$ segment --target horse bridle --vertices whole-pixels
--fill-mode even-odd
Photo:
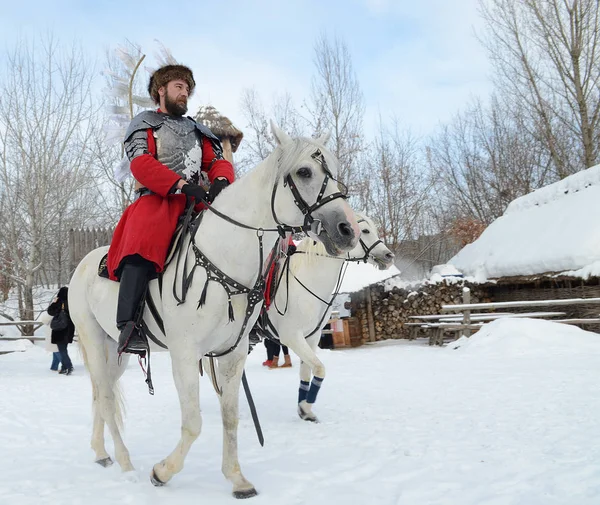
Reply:
[[[304,232],[310,232],[316,235],[320,234],[322,230],[322,226],[321,221],[316,219],[312,216],[312,212],[332,201],[338,198],[347,199],[347,190],[343,192],[339,191],[323,197],[330,179],[336,181],[338,185],[343,184],[334,177],[329,169],[324,156],[320,149],[317,149],[311,156],[323,169],[325,176],[316,200],[313,205],[309,205],[301,195],[290,173],[286,175],[283,186],[289,188],[294,198],[294,202],[304,216],[304,224],[302,228]],[[277,225],[282,226],[276,214],[274,206],[277,189],[276,183],[272,191],[271,205],[272,215]]]
[[[364,256],[360,258],[347,258],[346,261],[354,261],[367,263],[371,252],[376,246],[380,244],[384,244],[381,239],[376,240],[369,248],[360,236],[359,242],[364,252]],[[366,219],[360,219],[356,223],[367,222]]]

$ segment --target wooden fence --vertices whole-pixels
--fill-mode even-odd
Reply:
[[[413,316],[414,320],[420,318],[421,322],[408,324],[434,332],[430,338],[430,344],[442,345],[445,332],[453,332],[456,339],[460,334],[469,337],[473,331],[477,331],[485,322],[500,318],[523,317],[537,317],[551,320],[554,322],[581,326],[596,325],[600,324],[600,298],[583,298],[536,300],[526,300],[502,302],[476,303],[470,303],[470,292],[469,288],[464,288],[462,304],[448,304],[442,305],[442,312],[446,313],[453,312],[461,313],[461,316],[448,314]],[[491,314],[482,313],[481,310],[500,310],[539,307],[547,308],[577,306],[579,305],[590,305],[595,306],[594,317],[550,319],[554,317],[564,315],[564,312],[541,312],[519,313],[495,312]]]
[[[79,230],[71,229],[69,232],[69,272],[72,274],[77,266],[84,256],[94,249],[101,246],[109,245],[111,241],[114,229],[91,229]]]

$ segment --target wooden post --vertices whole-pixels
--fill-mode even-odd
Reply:
[[[470,325],[471,321],[470,314],[471,316],[471,311],[469,309],[463,310],[463,325]],[[470,304],[470,289],[467,287],[463,287],[463,304]],[[463,329],[463,336],[470,337],[471,335],[471,330],[468,326]]]
[[[373,315],[372,304],[372,300],[369,286],[366,289],[366,303],[367,319],[369,334],[369,339],[372,343],[376,341],[374,321]]]
[[[223,150],[223,155],[225,159],[229,161],[233,164],[233,154],[232,150],[231,141],[229,137],[222,137],[221,142]]]

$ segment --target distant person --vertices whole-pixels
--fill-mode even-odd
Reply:
[[[66,286],[60,288],[57,295],[47,309],[48,314],[54,317],[50,325],[52,329],[51,343],[56,344],[60,355],[60,360],[62,364],[60,374],[70,375],[73,371],[73,366],[67,350],[69,344],[73,342],[75,328],[69,314],[67,295],[68,297],[68,289]]]
[[[46,330],[45,348],[47,351],[52,353],[52,361],[51,365],[50,370],[54,371],[58,371],[61,360],[60,353],[56,344],[51,343],[51,332],[50,325],[53,317],[48,314],[45,310],[40,316],[40,320],[44,325],[48,327],[47,332]]]
[[[266,366],[272,369],[275,368],[283,368],[292,367],[291,359],[288,348],[265,337],[264,342],[267,353],[267,360],[263,362],[263,366]],[[284,363],[280,366],[278,365],[279,361],[280,351],[283,350],[284,356]]]

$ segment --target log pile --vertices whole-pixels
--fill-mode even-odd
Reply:
[[[351,294],[352,306],[352,315],[359,319],[362,329],[363,342],[370,341],[373,334],[375,340],[411,338],[411,327],[405,324],[416,321],[409,316],[441,313],[441,305],[446,304],[462,304],[463,287],[469,287],[471,291],[471,303],[488,302],[484,288],[470,282],[453,280],[452,282],[430,283],[414,286],[409,289],[394,287],[386,292],[383,283],[371,285],[359,292]]]

